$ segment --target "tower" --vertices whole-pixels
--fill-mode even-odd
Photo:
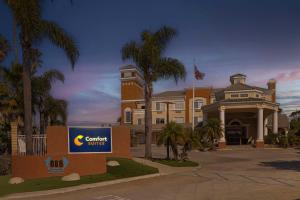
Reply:
[[[133,113],[134,109],[137,109],[137,103],[143,101],[144,101],[144,83],[141,72],[136,67],[132,65],[128,65],[120,68],[121,93],[121,123],[124,124],[132,124],[133,122]]]
[[[275,102],[276,102],[276,80],[274,79],[270,79],[267,84],[268,85],[268,89],[272,91],[272,101]]]

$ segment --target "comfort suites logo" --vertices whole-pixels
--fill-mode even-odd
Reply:
[[[85,141],[87,144],[87,145],[91,146],[96,145],[105,145],[105,142],[107,142],[107,137],[88,137],[90,136],[84,137],[84,136],[79,134],[79,135],[75,137],[74,142],[75,145],[79,147],[83,145]]]
[[[112,130],[110,127],[106,128],[107,127],[92,127],[69,127],[69,153],[111,153],[112,151],[112,138],[111,134]]]
[[[85,136],[82,135],[78,135],[76,138],[75,136],[74,143],[76,146],[80,146],[84,143],[79,141]]]

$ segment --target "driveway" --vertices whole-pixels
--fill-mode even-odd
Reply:
[[[279,200],[290,199],[300,199],[300,150],[288,149],[235,149],[233,150],[225,150],[213,152],[194,152],[190,153],[191,159],[200,163],[200,167],[191,169],[187,171],[149,179],[141,180],[104,187],[63,194],[42,197],[42,199],[71,200],[94,200],[98,199],[105,200],[157,200],[155,199],[170,200],[178,199],[187,200],[193,200],[206,199],[210,200],[217,199],[265,199]],[[164,149],[155,148],[154,153],[158,155],[163,156]],[[134,155],[140,154],[135,147],[133,150]],[[41,197],[37,197],[32,199],[41,199]]]

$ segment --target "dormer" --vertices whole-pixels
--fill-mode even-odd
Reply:
[[[246,82],[246,75],[242,74],[235,74],[231,76],[230,77],[230,81],[232,85],[235,84],[245,84]]]

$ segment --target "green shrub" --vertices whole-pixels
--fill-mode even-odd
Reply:
[[[267,144],[271,144],[275,145],[279,143],[278,134],[269,133],[268,135],[264,136],[264,143]]]
[[[0,158],[0,176],[6,175],[10,173],[11,165],[11,164],[10,160],[6,159]]]
[[[300,137],[293,133],[289,133],[288,136],[288,142],[290,146],[300,146]]]

